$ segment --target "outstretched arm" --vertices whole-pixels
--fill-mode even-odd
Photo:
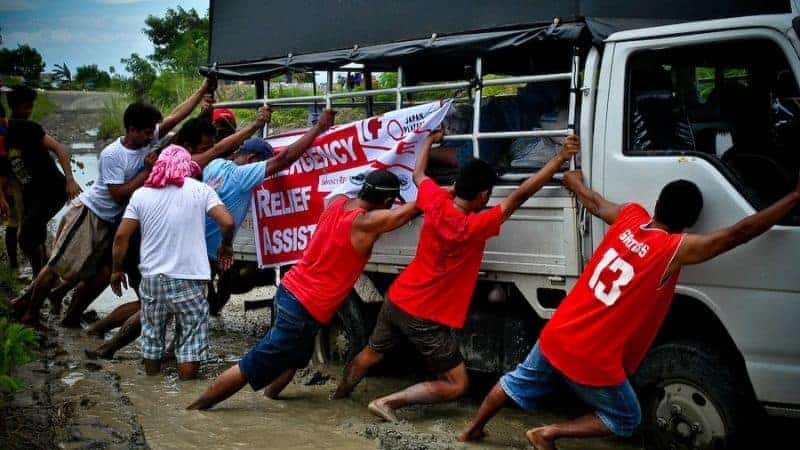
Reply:
[[[424,140],[417,154],[415,169],[413,175],[413,181],[418,187],[424,179],[427,178],[426,173],[432,145],[442,141],[444,134],[442,130],[435,130],[428,135]]]
[[[683,265],[697,264],[711,259],[749,241],[765,232],[787,215],[800,201],[800,182],[795,189],[769,207],[745,218],[732,226],[706,234],[687,234],[669,268],[669,274]]]
[[[207,93],[212,93],[216,88],[217,83],[216,79],[206,78],[200,88],[193,93],[192,95],[179,105],[166,117],[162,121],[159,128],[159,138],[166,135],[176,126],[191,114],[191,113]]]
[[[258,130],[270,121],[272,110],[267,107],[261,107],[258,111],[255,122],[250,125],[239,130],[232,135],[225,138],[217,143],[210,149],[202,153],[193,155],[192,160],[196,162],[202,168],[209,164],[213,160],[224,156],[236,150],[241,144],[244,141],[250,137]]]
[[[560,151],[542,168],[535,174],[529,178],[524,182],[513,192],[500,203],[503,214],[503,221],[507,220],[523,203],[545,185],[560,168],[566,162],[580,150],[580,142],[577,135],[572,135],[567,137]]]
[[[600,218],[608,224],[612,224],[616,219],[620,211],[622,206],[606,199],[600,194],[590,189],[584,184],[581,170],[575,170],[565,173],[563,181],[564,186],[571,191],[577,196],[579,202],[593,215]]]
[[[386,209],[374,210],[360,216],[353,225],[361,232],[377,235],[397,229],[421,213],[416,207],[415,202],[409,202],[394,209]]]
[[[127,254],[131,236],[139,228],[139,223],[136,219],[123,218],[116,232],[112,249],[112,274],[110,282],[113,292],[118,296],[122,296],[122,287],[128,289],[127,281],[124,272],[124,261]]]
[[[66,180],[66,190],[68,199],[72,199],[78,196],[83,191],[73,177],[69,153],[63,144],[60,143],[49,135],[45,135],[43,142],[47,149],[55,154],[64,173]]]
[[[297,160],[311,145],[316,137],[326,131],[333,125],[335,117],[336,111],[327,109],[321,115],[316,125],[307,132],[299,139],[288,146],[281,152],[267,161],[265,177],[268,177],[285,169]]]

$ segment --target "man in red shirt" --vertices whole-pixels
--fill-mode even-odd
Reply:
[[[485,425],[510,399],[526,410],[538,409],[542,398],[566,386],[595,411],[572,421],[530,429],[526,435],[536,450],[555,449],[554,440],[563,437],[630,436],[639,425],[641,414],[639,403],[627,377],[637,370],[669,309],[682,266],[705,262],[762,234],[792,210],[800,200],[800,186],[773,205],[742,220],[733,226],[705,234],[692,234],[684,232],[695,223],[704,204],[698,186],[686,180],[673,181],[662,188],[653,217],[639,204],[616,205],[585,186],[579,170],[565,174],[564,183],[588,210],[611,226],[577,283],[544,328],[537,343],[528,356],[515,370],[503,376],[487,396],[470,425],[458,438],[462,441],[477,440],[483,438]]]
[[[474,160],[463,167],[455,183],[453,195],[424,174],[432,144],[442,139],[444,133],[438,132],[427,137],[418,154],[413,180],[419,187],[417,206],[425,215],[415,258],[390,287],[368,346],[349,364],[333,398],[342,398],[349,394],[371,366],[377,363],[405,337],[409,340],[424,357],[431,371],[437,374],[437,380],[414,385],[404,390],[372,401],[368,406],[372,413],[390,421],[397,421],[395,409],[412,404],[445,402],[456,399],[465,393],[468,383],[467,371],[452,329],[463,328],[476,283],[486,241],[499,233],[501,226],[521,204],[541,188],[580,149],[578,136],[568,136],[562,149],[539,171],[494,207],[484,210],[490,198],[496,175],[491,166],[481,160]]]
[[[292,267],[282,280],[275,297],[276,322],[255,346],[236,364],[220,375],[199,399],[186,409],[207,409],[235,394],[248,383],[256,391],[266,387],[265,395],[274,399],[292,379],[296,370],[307,365],[312,355],[316,335],[320,328],[329,323],[355,284],[371,254],[372,247],[381,234],[402,226],[418,214],[414,202],[390,210],[400,193],[400,182],[397,176],[386,170],[375,170],[367,175],[358,198],[352,199],[342,196],[335,197],[320,217],[314,234],[300,261]]]

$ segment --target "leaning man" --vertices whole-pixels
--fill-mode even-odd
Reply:
[[[206,256],[205,231],[206,214],[219,225],[223,239],[218,250],[218,261],[222,270],[229,268],[232,262],[233,219],[214,190],[193,178],[202,171],[183,147],[172,145],[162,151],[143,187],[137,190],[132,196],[116,234],[113,245],[113,272],[111,280],[112,288],[117,295],[121,295],[123,286],[127,287],[123,266],[131,236],[141,226],[141,258],[139,267],[143,278],[140,287],[142,306],[142,339],[145,370],[148,375],[158,375],[165,350],[165,337],[168,320],[173,315],[176,319],[175,353],[180,379],[191,379],[196,377],[201,362],[208,357],[208,305],[205,294],[206,285],[210,279],[210,267]]]

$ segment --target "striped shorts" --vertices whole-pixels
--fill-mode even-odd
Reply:
[[[175,279],[162,275],[143,278],[141,284],[141,313],[143,358],[153,360],[158,360],[164,357],[166,330],[170,317],[174,316],[176,320],[175,351],[177,363],[205,361],[208,357],[208,305],[205,292],[207,281],[197,280]]]

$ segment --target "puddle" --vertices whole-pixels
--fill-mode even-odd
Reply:
[[[85,375],[80,372],[72,372],[65,376],[60,380],[66,385],[70,387],[74,385],[78,382],[85,379]]]
[[[69,147],[73,150],[94,150],[95,146],[94,143],[91,143],[82,142],[78,143],[72,143]]]

